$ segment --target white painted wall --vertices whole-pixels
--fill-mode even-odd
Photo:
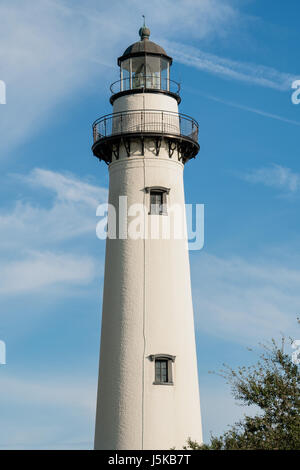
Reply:
[[[181,449],[189,436],[201,443],[202,437],[192,301],[191,294],[189,260],[186,240],[147,239],[107,240],[103,305],[98,397],[95,442],[95,449],[168,449],[175,447]],[[159,156],[155,156],[153,142],[146,138],[144,155],[141,155],[140,142],[132,143],[133,155],[128,158],[123,147],[118,161],[114,160],[109,167],[110,179],[109,202],[117,208],[119,195],[128,195],[128,205],[142,203],[150,207],[149,196],[144,189],[150,186],[161,186],[169,188],[168,205],[179,204],[184,208],[183,166],[176,151],[171,159],[167,150],[167,144],[163,143]],[[177,103],[174,98],[159,94],[135,94],[122,97],[115,101],[114,112],[129,109],[140,109],[142,103],[146,109],[161,109],[177,111]],[[177,356],[173,365],[174,385],[154,385],[154,362],[150,361],[149,355],[161,353]],[[148,225],[173,216],[150,216],[147,211],[144,217]]]
[[[163,110],[173,112],[178,112],[178,105],[176,100],[172,97],[168,95],[161,93],[136,93],[122,96],[115,100],[113,107],[113,113],[120,112],[142,109],[146,109]]]

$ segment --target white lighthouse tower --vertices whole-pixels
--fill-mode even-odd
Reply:
[[[182,211],[185,226],[183,173],[184,165],[199,152],[198,125],[195,120],[178,112],[179,86],[169,78],[172,60],[160,46],[149,40],[150,30],[145,25],[139,30],[140,40],[128,47],[118,61],[120,69],[120,80],[111,86],[113,113],[97,120],[93,125],[94,143],[92,148],[94,155],[108,164],[109,174],[109,203],[117,212],[116,236],[107,236],[100,359],[95,438],[95,449],[182,449],[189,437],[202,443],[202,435],[189,260],[186,236],[164,236],[160,228],[165,224],[174,225],[174,214]],[[136,236],[130,235],[130,223],[134,224],[138,213],[141,233]],[[108,217],[108,230],[112,229],[115,219],[111,210]],[[119,216],[119,211],[127,205],[129,218]],[[142,214],[138,207],[144,207]]]

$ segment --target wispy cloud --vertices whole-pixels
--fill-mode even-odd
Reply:
[[[273,68],[251,63],[236,61],[205,52],[199,49],[179,43],[166,41],[165,44],[168,49],[169,53],[173,55],[176,60],[184,64],[224,78],[235,80],[259,86],[270,88],[281,91],[286,91],[290,89],[292,83],[296,78],[294,75],[281,72]]]
[[[0,237],[2,249],[19,245],[21,249],[25,247],[34,249],[51,245],[64,240],[70,239],[90,233],[95,233],[96,220],[95,216],[97,205],[107,201],[107,189],[93,185],[70,174],[36,168],[27,175],[13,175],[12,178],[17,180],[19,184],[28,185],[35,190],[35,201],[39,200],[38,194],[41,189],[48,191],[50,204],[44,205],[17,200],[13,209],[1,209],[0,214]]]
[[[300,121],[297,121],[286,118],[283,116],[272,113],[267,112],[259,109],[246,106],[230,101],[226,100],[210,95],[202,93],[196,90],[192,91],[210,100],[215,101],[234,108],[239,109],[259,115],[265,117],[273,119],[290,124],[298,126],[300,126]]]
[[[7,83],[7,105],[1,109],[0,124],[0,133],[6,138],[1,140],[2,155],[13,147],[39,131],[46,121],[50,119],[55,108],[88,82],[93,85],[96,76],[109,75],[112,62],[111,55],[118,42],[118,37],[113,35],[115,15],[101,17],[101,11],[93,21],[82,15],[77,6],[71,7],[70,3],[42,0],[35,4],[27,0],[19,0],[12,2],[5,0],[0,4],[0,16],[2,20],[0,39],[1,79]],[[120,35],[124,31],[120,23]],[[110,41],[105,40],[109,35]],[[103,46],[99,51],[99,44]]]
[[[35,203],[16,201],[12,210],[5,209],[0,212],[1,269],[0,292],[4,294],[13,294],[32,291],[41,290],[48,286],[61,284],[78,285],[83,285],[93,280],[95,273],[95,265],[91,256],[70,252],[70,248],[61,247],[60,244],[64,241],[91,234],[96,238],[95,229],[97,220],[95,216],[97,205],[107,200],[107,189],[93,185],[70,174],[65,174],[43,169],[34,169],[27,175],[14,175],[13,178],[17,179],[19,184],[28,185],[35,191],[35,201],[39,199],[38,195],[41,190],[48,191],[50,197],[47,201],[47,205],[39,206]]]
[[[84,383],[79,383],[71,377],[53,377],[46,380],[41,377],[29,378],[26,379],[7,376],[8,377],[2,377],[1,382],[3,386],[2,391],[1,400],[6,402],[17,403],[24,405],[36,404],[37,405],[43,404],[44,405],[59,407],[77,407],[78,410],[82,409],[92,413],[95,411],[96,392],[96,375],[93,380],[89,379],[85,379]]]
[[[160,35],[164,31],[166,37],[182,37],[202,39],[207,37],[226,36],[233,27],[239,25],[241,18],[241,14],[234,1],[228,0],[153,0],[149,5],[143,4],[142,9],[145,10],[146,18],[151,18],[151,25],[155,25],[157,31]],[[137,10],[141,8],[140,0],[134,0]]]
[[[280,165],[274,164],[273,166],[256,169],[252,170],[247,173],[240,175],[243,179],[251,183],[257,184],[260,183],[266,186],[275,188],[284,191],[288,193],[294,193],[298,191],[300,187],[300,174],[294,172],[289,168],[284,167]]]
[[[43,289],[49,286],[64,283],[71,285],[82,285],[92,281],[95,274],[95,265],[92,257],[66,254],[60,254],[48,252],[34,252],[28,254],[26,258],[19,261],[13,261],[6,263],[2,263],[2,267],[0,275],[0,294],[14,294],[34,291]]]
[[[71,5],[69,1],[41,0],[37,3],[29,0],[2,0],[0,7],[0,16],[3,20],[1,25],[0,40],[1,79],[7,83],[7,105],[1,108],[0,123],[0,134],[6,137],[1,139],[0,148],[2,156],[32,135],[39,132],[45,123],[51,121],[55,107],[60,106],[74,94],[88,85],[89,89],[101,81],[102,85],[94,88],[99,93],[108,93],[108,85],[117,75],[115,60],[129,44],[137,40],[142,13],[151,23],[154,38],[156,31],[165,31],[167,37],[175,37],[179,32],[183,37],[192,35],[199,38],[227,33],[227,26],[238,20],[239,14],[231,0],[155,0],[148,4],[135,0],[125,0],[121,2],[101,2],[94,0],[88,0],[82,5],[78,1]],[[133,26],[132,11],[136,11],[136,22]]]
[[[44,169],[37,168],[32,170],[30,175],[18,176],[19,179],[32,185],[38,187],[42,187],[50,190],[55,193],[56,197],[60,202],[77,203],[82,203],[95,209],[99,203],[106,200],[108,193],[107,189],[92,185],[82,180],[71,174],[66,173],[64,174]]]
[[[287,335],[293,333],[295,318],[299,309],[300,299],[299,287],[300,283],[300,270],[290,267],[287,261],[264,259],[249,260],[236,257],[220,257],[203,253],[199,257],[197,263],[192,263],[194,285],[193,286],[193,294],[195,306],[196,324],[199,331],[231,341],[249,345],[256,345],[258,341],[268,339],[284,331]]]

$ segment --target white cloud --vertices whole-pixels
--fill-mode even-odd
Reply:
[[[293,125],[300,126],[300,121],[293,120],[286,118],[283,116],[267,112],[259,109],[246,106],[233,102],[229,101],[213,96],[202,93],[197,90],[193,90],[193,92],[211,100],[224,104],[231,107],[239,109],[256,114],[261,116],[266,117]]]
[[[200,39],[213,36],[224,36],[228,34],[230,28],[239,23],[241,15],[237,8],[234,7],[234,2],[227,0],[153,0],[150,5],[144,4],[142,9],[145,10],[146,20],[149,18],[149,26],[155,25],[155,31],[166,38],[175,37],[173,38],[184,37],[190,38],[192,37]],[[134,2],[139,9],[140,0]]]
[[[291,85],[296,77],[291,74],[281,72],[273,68],[251,63],[236,61],[208,53],[196,48],[176,42],[165,41],[168,52],[174,56],[174,59],[186,65],[194,67],[212,74],[227,78],[264,87],[270,88],[281,91],[286,91],[291,89]]]
[[[12,294],[28,292],[44,289],[46,287],[62,283],[82,285],[92,281],[95,274],[95,267],[93,259],[87,256],[80,256],[65,254],[59,254],[47,252],[34,252],[29,254],[26,258],[19,261],[13,261],[6,263],[2,263],[2,268],[0,274],[0,294]]]
[[[17,245],[21,247],[34,248],[77,237],[82,235],[95,233],[95,229],[97,220],[95,215],[98,204],[107,201],[107,189],[90,184],[72,175],[36,168],[27,175],[15,175],[19,183],[30,185],[37,193],[41,189],[50,190],[51,200],[50,207],[46,208],[29,202],[16,201],[14,208],[8,212],[7,210],[0,212],[0,237],[2,249]],[[35,200],[40,199],[36,195]]]
[[[95,413],[96,399],[96,375],[94,380],[86,379],[81,383],[73,378],[61,377],[51,377],[51,379],[44,380],[40,377],[27,379],[11,377],[10,376],[1,378],[2,388],[1,400],[7,403],[20,404],[24,406],[33,405],[42,405],[58,407],[70,407],[77,408],[78,411],[84,410],[90,414]]]
[[[0,216],[0,228],[1,250],[18,246],[22,251],[26,248],[43,247],[90,233],[95,233],[95,211],[89,211],[87,207],[80,203],[74,204],[59,202],[55,201],[49,209],[21,201],[17,201],[13,210],[9,212],[3,210]]]
[[[81,14],[78,8],[67,3],[43,0],[36,3],[26,0],[18,0],[14,2],[2,1],[0,7],[0,15],[3,20],[0,35],[1,78],[7,83],[7,105],[1,108],[0,131],[6,138],[1,140],[2,150],[8,150],[39,130],[50,116],[56,106],[60,105],[74,93],[88,82],[92,85],[96,76],[104,74],[113,63],[110,56],[117,42],[117,37],[112,37],[108,45],[104,39],[114,32],[113,19],[106,16],[101,19],[101,8],[93,22]]]
[[[75,251],[70,253],[58,248],[60,242],[91,234],[96,238],[96,205],[107,200],[107,190],[93,185],[81,180],[73,175],[68,175],[43,169],[35,169],[28,175],[14,175],[18,182],[30,186],[35,192],[35,200],[39,200],[40,189],[46,189],[51,196],[49,207],[37,206],[28,202],[16,201],[14,208],[10,211],[4,210],[0,215],[1,262],[2,266],[0,277],[0,293],[13,294],[32,291],[41,290],[48,286],[61,284],[82,285],[93,280],[95,273],[95,265],[92,257],[79,255]],[[19,257],[16,261],[16,252]]]
[[[202,252],[197,260],[193,262],[193,297],[195,305],[196,324],[199,331],[208,333],[227,340],[249,345],[256,345],[259,340],[269,339],[273,336],[278,337],[281,331],[288,335],[293,334],[300,303],[300,270],[288,266],[288,262],[263,259],[250,261],[240,258],[224,258],[215,256]]]
[[[294,172],[289,168],[274,164],[272,167],[270,167],[255,169],[241,176],[242,178],[251,183],[260,183],[266,186],[271,187],[285,191],[289,193],[294,193],[298,191],[300,187],[300,174]]]
[[[71,174],[64,174],[44,169],[36,168],[27,176],[19,176],[20,179],[33,185],[43,187],[51,190],[55,193],[58,200],[62,202],[74,203],[83,203],[95,209],[99,203],[105,201],[108,193],[106,188],[98,187],[85,182]]]

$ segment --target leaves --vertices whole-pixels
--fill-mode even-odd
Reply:
[[[259,360],[255,365],[247,367],[240,367],[236,371],[226,365],[220,373],[231,387],[234,398],[246,405],[255,405],[260,408],[260,412],[256,417],[245,416],[244,419],[232,426],[229,430],[219,437],[212,436],[210,444],[199,445],[189,439],[187,449],[198,450],[236,450],[241,449],[254,450],[258,449],[271,450],[300,450],[300,371],[298,366],[292,362],[291,356],[284,351],[285,341],[283,337],[279,347],[273,338],[270,345],[261,345],[263,349]]]

